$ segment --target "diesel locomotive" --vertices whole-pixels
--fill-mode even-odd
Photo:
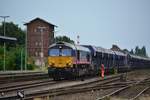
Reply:
[[[109,49],[105,49],[101,47],[98,47],[90,45],[79,45],[63,42],[58,42],[49,46],[48,55],[48,72],[49,76],[53,78],[54,80],[58,80],[63,78],[68,79],[72,78],[83,77],[93,75],[98,75],[100,72],[100,68],[101,64],[104,64],[105,68],[106,74],[111,72],[112,70],[123,71],[131,69],[147,67],[150,67],[150,59],[148,58],[141,57],[118,51],[114,51]]]

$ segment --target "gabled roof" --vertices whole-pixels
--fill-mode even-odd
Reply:
[[[26,25],[27,25],[33,22],[34,21],[39,20],[44,22],[55,27],[57,27],[57,26],[53,24],[42,19],[38,17],[32,20],[27,23],[23,24]]]

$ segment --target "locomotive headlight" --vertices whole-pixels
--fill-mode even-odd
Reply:
[[[70,61],[69,63],[67,64],[71,66],[72,65]]]
[[[72,67],[72,60],[70,59],[69,58],[66,62],[66,66],[70,67],[71,65]]]
[[[67,65],[71,66],[72,65],[71,62],[68,62]]]
[[[54,66],[54,62],[50,62],[50,66]]]

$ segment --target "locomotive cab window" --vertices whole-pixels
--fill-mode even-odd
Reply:
[[[59,49],[50,49],[49,52],[49,56],[59,56]]]
[[[52,56],[71,56],[71,49],[65,49],[59,48],[61,49],[50,49],[49,51],[49,55]]]
[[[61,54],[62,52],[62,56],[71,56],[71,49],[62,49]]]

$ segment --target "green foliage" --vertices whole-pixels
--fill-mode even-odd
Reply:
[[[0,46],[0,70],[4,69],[3,68],[3,56],[4,58],[3,53],[3,48],[4,47]]]
[[[138,46],[136,46],[135,51],[135,55],[139,55],[140,54],[140,50]]]
[[[131,49],[130,54],[134,54],[133,49]]]
[[[133,48],[132,50],[131,48],[130,54],[133,54],[139,56],[148,57],[147,53],[146,52],[146,47],[144,46],[140,49],[137,45],[134,52]]]
[[[9,47],[8,51],[6,48],[5,60],[6,70],[20,70],[21,68],[21,51],[22,53],[22,59],[23,67],[25,64],[24,62],[25,58],[24,60],[25,56],[24,49],[18,46],[19,47],[13,48],[15,47]],[[0,70],[3,70],[4,57],[3,54],[3,48],[4,47],[0,46]]]
[[[35,69],[36,66],[33,64],[27,64],[27,70],[31,70]]]
[[[129,51],[127,49],[123,49],[124,54],[125,53],[129,53]]]
[[[141,49],[141,53],[143,56],[147,56],[146,51],[146,49],[144,45]]]
[[[6,28],[5,35],[6,36],[13,37],[17,38],[17,45],[24,45],[25,43],[25,31],[21,30],[22,29],[17,26],[19,25],[17,25],[12,22],[6,22],[5,25],[5,30]],[[3,28],[4,24],[3,22],[1,26],[0,24],[0,35],[3,36],[4,34],[3,35],[4,31],[3,33],[4,29],[4,26]],[[8,48],[9,47],[15,45],[13,44],[7,43]]]
[[[33,70],[39,67],[40,66],[36,66],[35,63],[35,62],[33,57],[28,57],[27,70]]]
[[[70,43],[74,44],[74,41],[69,38],[70,37],[64,36],[58,36],[56,37],[55,38],[55,42],[57,42],[61,41]]]
[[[17,42],[15,43],[6,43],[6,47],[5,60],[6,70],[21,70],[21,61],[22,63],[23,71],[25,68],[25,47],[24,49],[25,45],[25,34],[26,32],[24,31],[15,24],[12,22],[6,22],[5,25],[6,33],[5,35],[11,37],[13,37],[17,38]],[[4,60],[4,52],[3,43],[0,43],[0,70],[3,70]],[[33,58],[28,58],[28,59],[27,63],[28,61],[27,68],[28,70],[32,70],[36,68],[35,62]],[[4,33],[3,35],[4,28],[4,24],[3,22],[0,26],[0,35],[2,35],[3,37]],[[65,40],[67,42],[69,41],[74,42],[68,38],[69,37],[64,36],[60,38],[62,39],[60,40]],[[59,38],[56,39],[59,40]],[[22,61],[21,59],[22,57]]]
[[[17,38],[17,42],[15,43],[6,43],[6,47],[5,60],[6,70],[20,70],[21,68],[21,53],[22,55],[22,62],[23,68],[25,64],[24,60],[25,62],[25,55],[24,50],[25,52],[24,48],[25,44],[25,32],[18,27],[18,25],[17,25],[12,22],[6,22],[5,25],[6,33],[5,31],[5,36],[13,37]],[[0,70],[3,70],[4,58],[4,52],[3,43],[0,43]],[[4,27],[3,28],[4,24],[3,22],[0,26],[0,35],[2,35],[3,37],[4,33],[3,35]]]

